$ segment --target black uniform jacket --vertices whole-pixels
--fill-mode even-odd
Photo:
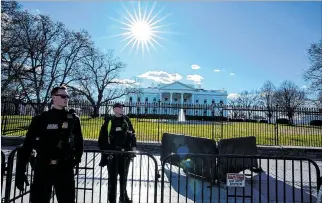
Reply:
[[[117,146],[118,147],[124,148],[126,147],[127,137],[126,132],[125,132],[119,129],[122,129],[123,119],[128,123],[128,131],[132,131],[133,135],[135,131],[129,118],[128,117],[123,115],[122,117],[114,117],[116,116],[108,117],[106,118],[104,123],[101,128],[100,131],[98,142],[100,150],[115,150]],[[111,132],[108,132],[108,123],[111,122]],[[132,143],[133,147],[136,147],[136,139],[134,135],[134,140],[135,139]]]
[[[58,147],[60,141],[67,142],[69,138],[70,132],[70,127],[73,125],[72,133],[74,138],[74,149],[73,156],[76,163],[81,161],[81,159],[83,152],[83,137],[81,129],[80,121],[79,117],[74,114],[70,114],[65,109],[59,110],[53,108],[48,111],[34,117],[33,118],[28,130],[22,147],[20,151],[20,157],[18,157],[23,165],[25,166],[30,156],[33,149],[36,149],[37,153],[37,162],[43,163],[47,162],[51,160],[59,159],[63,158],[62,150]],[[68,113],[74,120],[71,125],[71,120],[67,118]]]

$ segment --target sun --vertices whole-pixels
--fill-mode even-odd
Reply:
[[[152,37],[151,26],[147,23],[143,21],[138,21],[140,22],[135,22],[131,27],[131,34],[137,39],[135,40],[144,41],[148,41]]]
[[[163,9],[162,9],[154,14],[154,10],[156,5],[156,1],[148,12],[147,3],[143,12],[140,2],[138,0],[138,4],[137,8],[133,8],[133,12],[131,14],[123,5],[123,9],[125,10],[126,15],[123,15],[124,20],[123,21],[112,18],[115,21],[124,26],[122,28],[123,32],[114,36],[121,36],[123,39],[120,41],[125,44],[121,50],[121,52],[127,48],[127,47],[131,47],[129,53],[131,54],[132,50],[136,47],[136,54],[140,49],[143,57],[146,51],[151,55],[151,48],[156,49],[156,45],[163,48],[160,41],[165,39],[160,35],[165,34],[169,34],[170,32],[163,30],[167,25],[162,23],[170,14],[162,16],[160,14]]]

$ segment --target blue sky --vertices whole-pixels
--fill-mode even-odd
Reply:
[[[244,90],[259,89],[266,80],[270,80],[278,86],[283,80],[291,80],[301,87],[306,85],[302,78],[302,74],[309,64],[307,53],[310,44],[321,40],[322,33],[322,2],[185,2],[158,2],[152,14],[155,15],[160,9],[165,8],[155,19],[159,19],[168,14],[171,14],[156,25],[164,25],[160,30],[164,32],[159,34],[163,39],[158,41],[162,46],[155,44],[156,50],[150,47],[150,54],[132,51],[129,55],[130,46],[121,51],[125,44],[122,36],[112,37],[125,31],[120,28],[125,26],[111,18],[126,22],[124,17],[128,16],[121,4],[133,14],[133,10],[138,10],[138,2],[106,2],[21,2],[24,8],[32,12],[50,15],[53,20],[62,22],[73,30],[85,29],[91,34],[96,44],[103,50],[114,49],[116,54],[127,64],[126,70],[121,73],[121,79],[132,79],[141,75],[141,85],[145,87],[161,82],[170,82],[177,79],[184,83],[195,84],[201,83],[201,87],[207,89],[225,89],[230,93],[238,93]],[[143,13],[146,3],[149,12],[154,3],[145,1],[140,4]],[[201,69],[192,69],[191,65],[198,65]],[[169,74],[177,74],[176,78]]]

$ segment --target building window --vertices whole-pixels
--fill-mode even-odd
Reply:
[[[145,108],[145,113],[149,112],[148,111],[148,108]]]
[[[132,97],[131,98],[130,96],[129,101],[132,102]]]
[[[214,98],[212,101],[212,104],[216,103],[215,102]]]
[[[167,113],[167,109],[164,109],[164,112]]]
[[[200,101],[196,100],[196,104],[197,103]]]
[[[153,98],[153,101],[156,102],[156,98]]]
[[[153,109],[153,112],[156,112],[156,109]]]
[[[176,98],[174,100],[176,103],[178,99]]]
[[[168,98],[165,98],[165,101],[168,101]]]
[[[220,100],[220,104],[223,104],[223,100]]]
[[[140,102],[140,97],[139,98],[138,96],[137,101]]]
[[[148,98],[146,96],[145,101],[148,102]]]
[[[137,108],[137,113],[141,112],[140,111],[140,108]]]
[[[206,98],[204,101],[205,105],[207,102]]]
[[[187,102],[187,99],[184,99],[184,102]]]
[[[207,114],[207,110],[204,110],[203,114],[204,113],[205,116]]]

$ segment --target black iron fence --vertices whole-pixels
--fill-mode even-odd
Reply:
[[[103,151],[91,150],[86,150],[82,158],[82,162],[75,169],[76,202],[81,203],[95,203],[108,202],[108,183],[113,177],[117,178],[117,174],[108,174],[107,167],[100,167],[99,165]],[[157,184],[159,176],[158,167],[156,159],[152,155],[142,152],[128,152],[104,151],[104,153],[114,156],[135,155],[130,164],[127,180],[127,193],[129,197],[134,202],[147,202],[157,203]],[[29,163],[28,165],[26,175],[28,179],[29,185],[25,185],[24,191],[20,192],[16,187],[15,177],[16,173],[16,155],[17,149],[11,152],[8,158],[8,167],[6,173],[5,192],[1,201],[6,203],[13,202],[29,202],[30,196],[30,186],[33,181],[33,171]],[[51,202],[57,202],[54,189],[53,191],[51,199]],[[117,190],[117,199],[119,198],[120,190]]]
[[[105,153],[115,156],[127,154],[136,155],[131,163],[127,183],[127,193],[134,202],[172,203],[179,202],[252,202],[256,203],[273,202],[292,202],[313,203],[317,202],[318,191],[321,186],[321,176],[319,167],[316,162],[306,158],[294,157],[261,156],[239,155],[217,155],[195,154],[172,154],[161,160],[157,159],[150,154],[144,153],[105,151]],[[107,202],[108,192],[107,186],[113,174],[108,174],[107,169],[99,166],[101,155],[104,151],[86,150],[80,165],[75,168],[76,194],[76,202],[96,203]],[[5,181],[5,193],[2,197],[2,202],[29,202],[30,186],[26,186],[23,193],[16,189],[15,176],[16,168],[16,149],[8,157]],[[30,166],[27,170],[27,175],[30,185],[33,180],[33,171]],[[57,202],[54,190],[50,202]],[[161,171],[161,179],[159,179],[159,171]]]
[[[256,203],[267,202],[291,202],[312,203],[317,201],[317,196],[319,188],[321,187],[320,170],[317,164],[313,161],[306,158],[266,156],[213,155],[197,154],[173,154],[165,158],[162,164],[161,195],[161,203],[204,202],[252,202]]]
[[[277,145],[322,147],[322,110],[314,108],[306,108],[288,109],[276,106],[270,108],[260,107],[250,107],[230,106],[218,104],[209,104],[199,105],[153,102],[155,103],[125,103],[124,112],[130,117],[136,131],[138,140],[142,142],[161,142],[162,134],[169,133],[182,134],[201,137],[212,139],[217,141],[226,138],[232,138],[250,136],[256,136],[257,144],[262,145]],[[2,135],[24,136],[33,116],[45,110],[49,106],[33,103],[25,103],[16,100],[14,101],[3,100],[1,106],[2,113],[1,120],[2,127],[1,130]],[[97,139],[105,116],[113,114],[112,109],[113,103],[105,104],[99,108],[93,106],[87,102],[71,102],[69,106],[75,109],[78,115],[80,115],[84,137],[87,139]]]

